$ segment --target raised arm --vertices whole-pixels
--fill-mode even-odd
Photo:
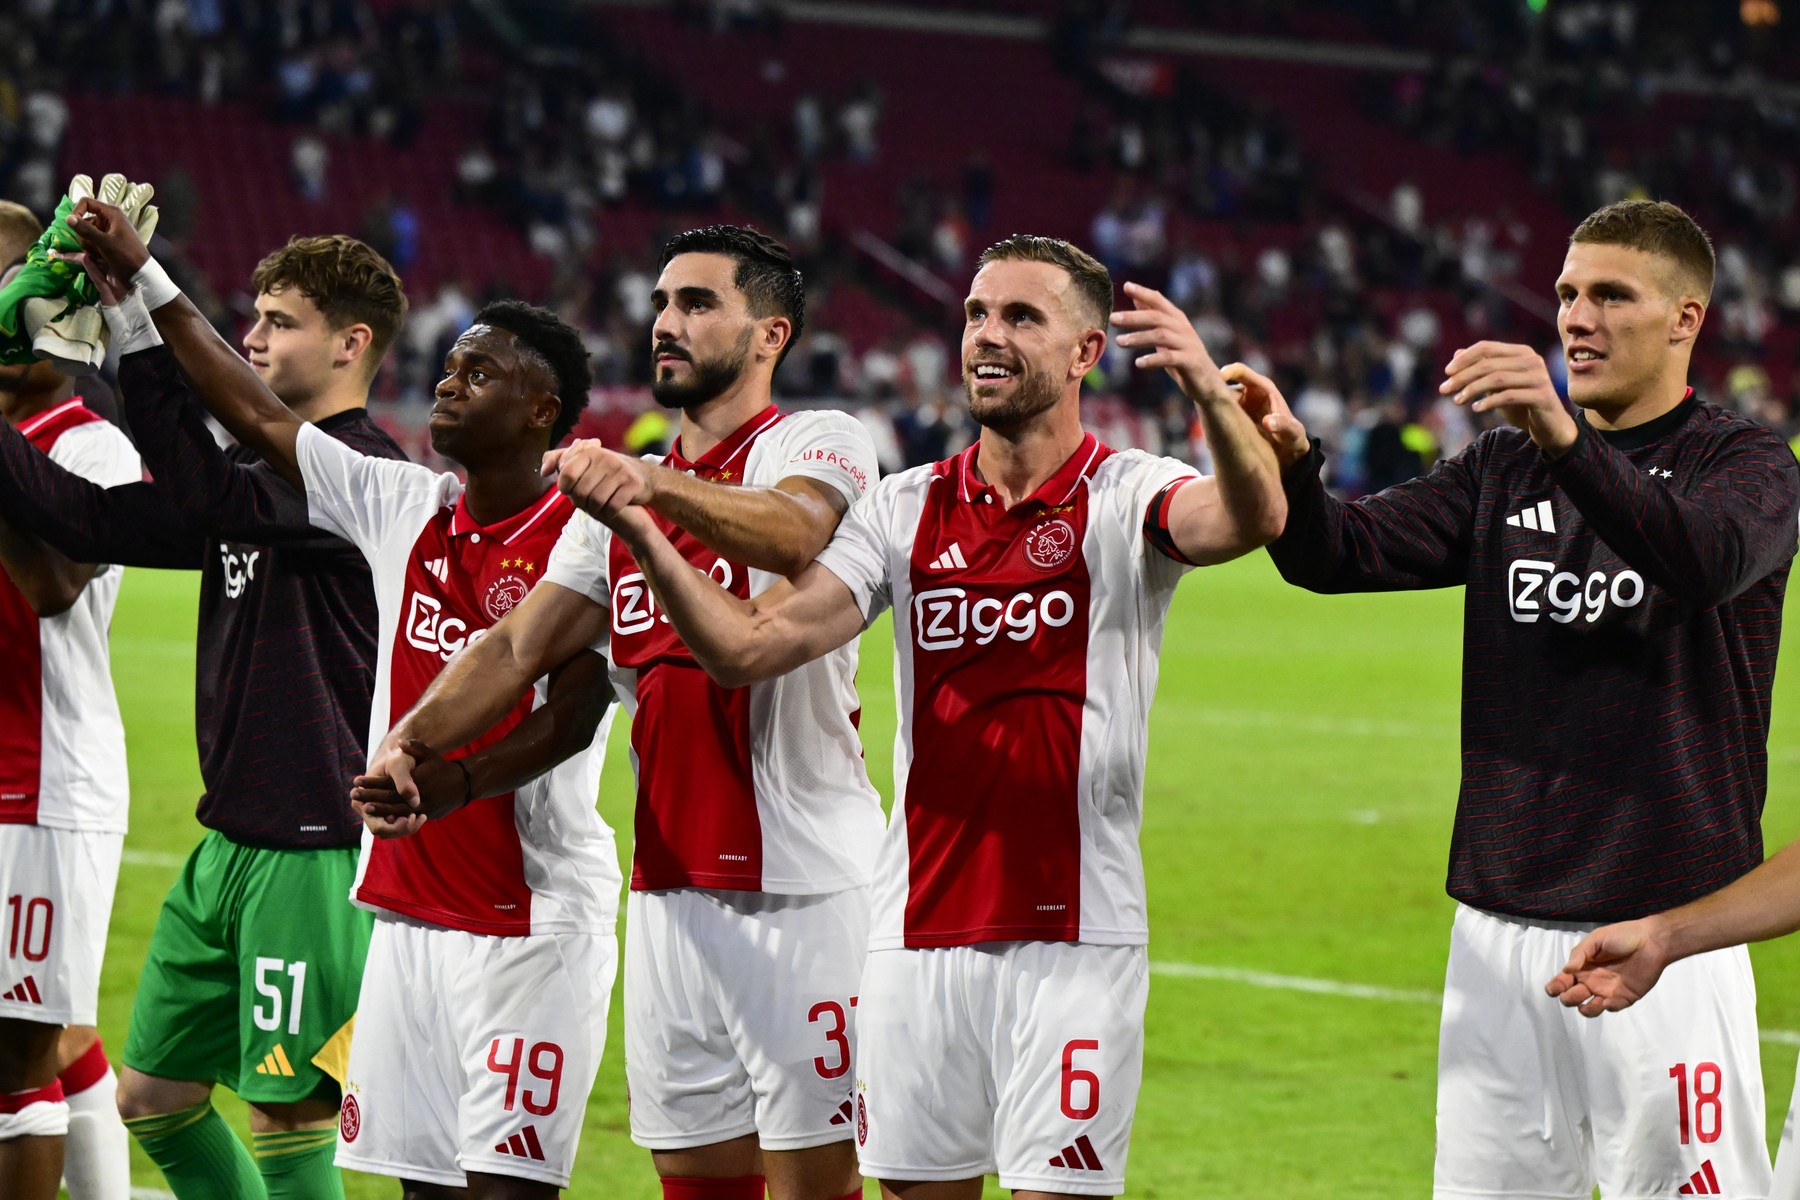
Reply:
[[[1146,350],[1135,360],[1138,368],[1166,370],[1195,408],[1214,458],[1215,474],[1179,489],[1171,503],[1167,523],[1175,548],[1189,561],[1203,566],[1228,561],[1266,544],[1282,533],[1288,512],[1276,458],[1241,399],[1216,366],[1184,311],[1160,293],[1132,282],[1123,286],[1135,309],[1112,314],[1112,323],[1125,331],[1115,338],[1119,347]]]
[[[108,563],[169,569],[197,569],[202,565],[207,537],[152,485],[140,482],[104,487],[53,462],[12,425],[0,420],[0,518],[76,563]]]
[[[1768,431],[1747,428],[1710,460],[1679,465],[1682,474],[1699,476],[1691,488],[1652,476],[1569,414],[1552,385],[1543,356],[1530,346],[1483,341],[1455,353],[1440,391],[1476,411],[1496,411],[1529,435],[1547,459],[1553,479],[1605,543],[1644,577],[1697,609],[1709,608],[1732,598],[1794,555],[1800,506],[1800,470],[1791,451]]]
[[[863,616],[848,585],[818,563],[746,600],[733,596],[685,560],[641,507],[627,506],[615,513],[589,510],[626,543],[680,637],[703,668],[722,686],[737,687],[781,675],[850,642],[863,630]]]
[[[119,209],[90,198],[80,201],[68,219],[84,249],[80,259],[106,299],[116,306],[120,298],[118,284],[126,280],[141,296],[162,341],[170,347],[200,401],[240,443],[250,448],[295,488],[304,488],[294,449],[302,421],[268,389],[247,361],[223,340],[194,305],[174,287]]]
[[[1287,405],[1273,381],[1236,362],[1223,368],[1222,376],[1244,389],[1243,403],[1260,435],[1276,454],[1288,503],[1287,523],[1282,535],[1267,546],[1268,553],[1287,583],[1327,594],[1448,587],[1465,584],[1479,483],[1472,461],[1483,445],[1479,440],[1454,458],[1438,463],[1427,475],[1346,504],[1328,494],[1320,477],[1325,457]]]
[[[1728,886],[1675,909],[1643,919],[1606,926],[1591,933],[1575,947],[1565,968],[1545,986],[1548,994],[1591,1017],[1629,1007],[1650,990],[1670,963],[1710,950],[1783,936],[1800,929],[1800,843],[1794,843]]]

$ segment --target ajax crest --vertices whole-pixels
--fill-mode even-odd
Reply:
[[[1047,571],[1059,567],[1071,557],[1076,548],[1076,534],[1069,522],[1061,518],[1053,518],[1039,524],[1026,534],[1023,544],[1025,557],[1036,568]]]
[[[499,576],[490,586],[485,596],[485,609],[491,620],[498,621],[524,599],[529,589],[527,582],[518,574],[509,573]]]
[[[346,1144],[355,1142],[360,1132],[361,1122],[359,1105],[354,1095],[346,1094],[343,1099],[340,1116],[340,1133]]]

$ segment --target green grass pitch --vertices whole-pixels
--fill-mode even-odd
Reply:
[[[1432,1157],[1436,1016],[1452,906],[1442,889],[1456,783],[1461,592],[1322,599],[1285,587],[1262,555],[1196,573],[1181,586],[1168,626],[1151,735],[1143,843],[1150,884],[1153,975],[1145,1073],[1130,1161],[1130,1194],[1141,1198],[1271,1196],[1341,1200],[1428,1194]],[[196,576],[129,572],[113,629],[113,667],[129,736],[133,822],[113,918],[100,1012],[108,1045],[122,1047],[134,981],[161,898],[200,832],[192,815],[199,782],[190,720]],[[627,1141],[616,995],[606,1057],[593,1094],[571,1197],[653,1200],[660,1195],[646,1154]],[[1772,1145],[1792,1087],[1800,1017],[1800,939],[1757,948]],[[1800,664],[1784,664],[1776,696],[1767,833],[1771,849],[1800,833]],[[891,641],[885,622],[870,634],[860,673],[869,768],[884,796],[891,790]],[[624,727],[614,732],[600,806],[628,856],[630,784]],[[1297,990],[1269,976],[1370,985],[1373,995]],[[384,1178],[345,1176],[351,1198],[396,1197],[398,1185]],[[133,1148],[136,1184],[161,1187],[160,1176]],[[221,1092],[220,1108],[242,1130],[244,1109]]]

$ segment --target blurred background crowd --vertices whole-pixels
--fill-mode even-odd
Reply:
[[[1127,278],[1162,288],[1192,314],[1213,355],[1269,370],[1332,453],[1335,484],[1356,493],[1406,478],[1462,447],[1478,430],[1434,391],[1452,351],[1484,336],[1542,345],[1558,373],[1552,286],[1570,227],[1595,206],[1630,195],[1670,199],[1690,209],[1715,238],[1721,268],[1694,379],[1704,395],[1795,434],[1800,303],[1800,91],[1794,13],[1775,0],[1696,0],[1680,5],[1615,0],[897,0],[880,6],[795,0],[675,0],[665,3],[492,0],[13,0],[0,11],[0,193],[48,215],[72,173],[117,170],[156,183],[164,216],[157,250],[230,337],[242,326],[254,262],[293,233],[354,232],[388,255],[407,281],[413,314],[379,386],[380,412],[414,447],[444,348],[486,297],[507,293],[550,305],[586,331],[600,381],[590,429],[652,445],[662,431],[648,399],[650,295],[660,243],[674,230],[719,219],[754,223],[789,242],[808,280],[809,329],[777,380],[784,399],[851,404],[871,425],[892,469],[941,457],[969,439],[957,371],[961,296],[979,250],[1015,230],[1068,236]],[[1109,440],[1206,461],[1186,407],[1168,384],[1111,354],[1091,379],[1087,418]]]

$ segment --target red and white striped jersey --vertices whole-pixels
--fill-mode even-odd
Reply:
[[[575,509],[555,488],[526,510],[491,527],[477,526],[462,503],[463,484],[454,476],[408,462],[366,456],[308,424],[301,429],[298,450],[312,523],[357,545],[371,565],[379,617],[377,672],[371,707],[370,747],[378,745],[396,717],[408,711],[456,650],[480,638],[542,578],[557,537]],[[620,879],[612,834],[595,809],[607,724],[590,747],[513,793],[477,801],[405,839],[379,840],[366,833],[352,899],[359,904],[478,934],[512,936],[561,931],[609,932],[616,916]],[[546,698],[546,681],[541,679],[505,719],[464,749],[472,751],[497,741]]]
[[[610,612],[609,661],[618,696],[632,717],[632,750],[638,780],[632,889],[698,887],[794,894],[823,894],[865,884],[881,836],[882,816],[878,796],[866,777],[857,730],[856,646],[848,646],[776,679],[736,689],[721,688],[699,667],[662,613],[629,551],[600,523],[579,512],[568,525],[551,561],[550,580],[586,596]],[[859,421],[838,411],[811,411],[786,416],[770,406],[694,462],[672,452],[665,465],[719,482],[768,487],[795,475],[823,481],[854,505],[878,471],[873,443]],[[660,517],[658,522],[685,558],[741,598],[762,592],[778,577],[727,560]]]
[[[38,618],[10,578],[0,572],[0,823],[122,833],[127,828],[128,784],[123,731],[110,672],[108,633],[123,571],[118,566],[103,566],[95,573],[67,612]],[[24,421],[18,430],[59,466],[105,487],[141,480],[141,459],[121,430],[84,407],[79,396]]]
[[[1035,493],[1009,510],[972,472],[977,445],[949,460],[886,478],[846,518],[818,562],[848,585],[868,621],[893,608],[899,721],[895,753],[895,804],[874,879],[871,948],[929,947],[1022,939],[1140,945],[1147,941],[1145,887],[1138,841],[1149,713],[1166,610],[1186,566],[1153,547],[1150,536],[1166,528],[1168,497],[1195,474],[1186,464],[1133,450],[1113,452],[1089,434],[1074,455]]]

